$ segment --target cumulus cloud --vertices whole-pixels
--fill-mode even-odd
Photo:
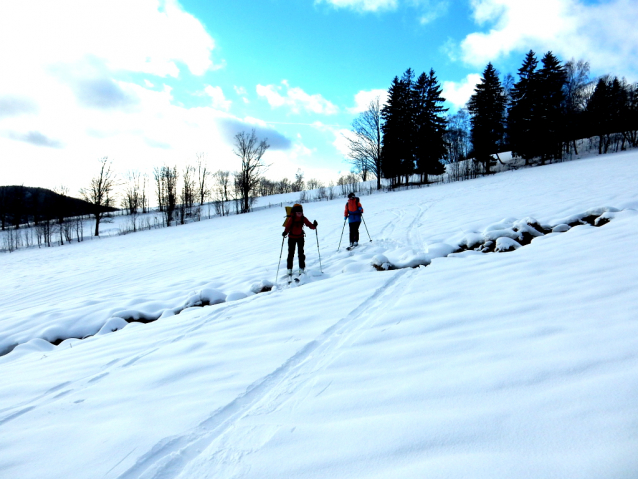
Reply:
[[[481,80],[481,75],[476,73],[467,75],[461,82],[444,81],[442,84],[442,96],[456,109],[463,108],[474,92],[475,87]]]
[[[76,192],[94,173],[89,160],[107,156],[124,169],[136,169],[147,172],[157,165],[188,161],[194,151],[219,151],[218,157],[232,156],[230,146],[218,129],[218,121],[229,104],[221,91],[210,90],[211,104],[201,108],[189,108],[175,101],[171,88],[163,85],[163,78],[178,78],[185,72],[197,76],[223,66],[223,62],[213,62],[214,41],[196,18],[184,11],[177,0],[62,0],[51,2],[25,0],[3,4],[0,20],[0,44],[12,46],[0,49],[0,63],[8,74],[0,75],[0,152],[16,160],[3,166],[3,181],[22,183],[26,177],[33,184],[44,186],[64,184]]]
[[[18,2],[9,2],[3,5],[3,13],[0,19],[0,43],[4,45],[16,45],[20,48],[3,48],[0,53],[0,64],[21,62],[23,66],[36,64],[71,63],[83,58],[88,51],[96,57],[104,59],[109,69],[142,72],[160,76],[177,76],[179,72],[178,62],[185,65],[194,75],[201,75],[213,66],[211,55],[215,44],[203,26],[196,18],[184,11],[176,0],[149,0],[139,1],[117,0],[63,0],[52,2],[44,2],[37,0],[25,0]]]
[[[232,103],[232,101],[226,99],[222,90],[221,87],[217,86],[214,87],[209,85],[205,89],[205,93],[211,97],[212,101],[212,107],[217,108],[227,111],[229,110]]]
[[[531,48],[540,53],[551,50],[560,57],[568,59],[573,57],[588,60],[594,69],[607,70],[614,73],[638,76],[638,32],[635,27],[635,21],[638,16],[638,3],[632,0],[612,0],[587,4],[581,0],[537,0],[533,2],[523,2],[516,0],[472,0],[473,17],[478,25],[489,27],[489,31],[472,33],[463,40],[460,46],[462,59],[470,65],[483,66],[490,61],[494,61],[513,52],[523,52]]]
[[[308,94],[298,87],[291,87],[286,80],[282,80],[281,85],[268,85],[264,86],[260,84],[256,87],[257,94],[267,100],[271,107],[276,108],[285,106],[295,113],[299,113],[303,110],[312,113],[329,115],[339,113],[338,107],[318,94]]]
[[[357,114],[368,110],[370,104],[375,98],[379,97],[380,101],[381,107],[387,102],[387,98],[388,92],[384,89],[375,89],[371,90],[363,90],[358,92],[355,96],[355,106],[348,109],[349,112]]]

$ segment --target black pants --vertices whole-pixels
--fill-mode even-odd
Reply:
[[[359,228],[361,223],[360,221],[358,222],[353,222],[349,223],[349,231],[350,243],[358,242],[359,240]]]
[[[304,239],[303,237],[299,238],[288,238],[288,250],[287,265],[287,269],[293,269],[293,261],[295,250],[296,246],[298,250],[299,269],[305,269]]]

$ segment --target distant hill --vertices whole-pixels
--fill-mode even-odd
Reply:
[[[0,186],[0,220],[2,229],[18,224],[64,218],[91,214],[95,211],[95,206],[81,199],[59,194],[46,188],[19,186]],[[105,212],[113,212],[119,209],[110,207],[101,209]]]

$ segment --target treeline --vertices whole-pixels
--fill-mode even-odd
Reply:
[[[2,230],[18,229],[22,226],[32,226],[35,230],[34,243],[50,246],[55,235],[57,242],[63,244],[74,239],[81,241],[84,236],[82,222],[86,217],[95,213],[95,205],[68,195],[68,190],[62,187],[55,191],[42,188],[19,186],[0,186],[0,225]],[[104,206],[101,212],[106,213],[115,211],[115,209]]]
[[[594,138],[600,154],[638,146],[638,85],[611,75],[592,79],[588,62],[571,60],[563,64],[550,50],[539,62],[534,51],[528,51],[515,79],[510,73],[502,78],[491,63],[486,66],[481,79],[465,108],[450,116],[443,105],[442,89],[433,69],[416,77],[413,69],[407,69],[402,76],[394,78],[388,91],[386,104],[380,108],[378,97],[354,122],[349,141],[349,158],[355,172],[365,179],[368,174],[376,175],[378,186],[381,178],[389,179],[393,187],[413,180],[417,174],[421,183],[428,183],[430,175],[440,175],[446,171],[458,171],[460,162],[469,163],[464,166],[467,175],[490,174],[500,152],[511,151],[514,158],[523,158],[526,166],[534,160],[543,163],[564,158],[566,154],[578,153],[578,140]]]

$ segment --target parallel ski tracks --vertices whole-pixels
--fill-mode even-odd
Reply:
[[[313,374],[329,365],[336,357],[334,353],[346,344],[355,340],[362,329],[377,318],[374,311],[391,307],[400,297],[399,292],[414,270],[402,270],[391,273],[392,277],[352,310],[299,350],[277,369],[255,382],[241,395],[215,412],[197,426],[181,435],[164,438],[157,443],[128,470],[116,477],[120,479],[159,479],[178,478],[187,468],[191,473],[185,473],[183,477],[224,477],[237,469],[246,444],[245,429],[238,427],[238,423],[247,416],[264,414],[277,410],[313,378]],[[255,449],[265,442],[262,431],[254,435]],[[271,437],[279,427],[274,424],[272,433],[267,433],[265,437]],[[237,435],[241,435],[242,441],[232,440]],[[193,469],[198,470],[194,476]]]

